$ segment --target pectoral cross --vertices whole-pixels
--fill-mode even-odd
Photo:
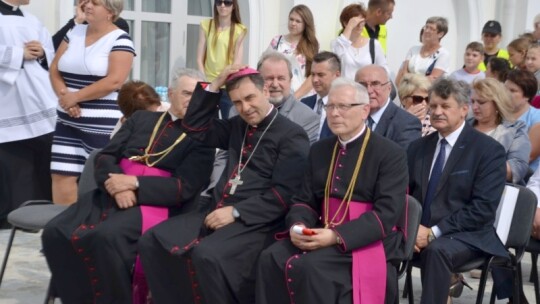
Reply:
[[[229,193],[230,195],[234,195],[235,191],[237,187],[238,186],[243,184],[243,181],[239,178],[241,178],[240,175],[236,175],[234,179],[230,179],[229,182],[231,185],[231,189],[230,187]]]

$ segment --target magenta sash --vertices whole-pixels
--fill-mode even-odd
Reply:
[[[137,304],[141,304],[148,303],[148,288],[143,269],[139,256],[137,255],[133,274],[132,293],[132,303]],[[129,159],[121,159],[120,166],[126,175],[145,176],[153,176],[170,177],[172,173],[156,168],[147,166],[141,163],[128,160]],[[140,206],[140,208],[142,219],[142,234],[147,230],[165,220],[168,218],[168,207]]]
[[[353,303],[358,304],[385,303],[386,286],[387,268],[386,257],[382,241],[380,240],[363,247],[353,250],[352,255],[352,269]],[[351,201],[349,207],[349,211],[343,223],[356,219],[362,214],[372,210],[374,204],[367,202],[357,202]],[[332,219],[337,211],[342,200],[334,198],[330,198],[329,207],[329,218]],[[340,210],[335,219],[341,219],[346,210]]]

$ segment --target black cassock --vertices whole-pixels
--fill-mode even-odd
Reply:
[[[183,124],[190,136],[214,147],[228,150],[228,161],[224,172],[215,188],[211,199],[207,200],[207,209],[202,210],[203,204],[199,204],[200,210],[191,214],[180,215],[156,226],[145,234],[139,243],[142,260],[151,292],[156,303],[254,303],[255,266],[260,252],[274,241],[273,235],[276,230],[283,227],[283,218],[288,209],[290,199],[294,192],[298,191],[307,162],[309,147],[308,137],[302,128],[281,115],[274,108],[257,127],[249,126],[238,116],[225,120],[215,119],[220,94],[204,91],[199,84],[194,93]],[[209,211],[226,206],[234,206],[241,216],[236,221],[215,231],[207,231],[203,224],[204,219]],[[251,158],[241,173],[242,185],[237,186],[233,195],[229,194],[232,185],[228,182],[237,173],[244,134],[245,139],[242,163]],[[262,134],[273,118],[274,120],[261,139]],[[260,140],[258,147],[253,151]]]
[[[114,199],[105,190],[104,185],[109,173],[124,173],[118,163],[123,159],[138,155],[143,155],[155,126],[162,114],[157,112],[138,111],[127,121],[104,149],[95,158],[95,176],[98,189],[84,195],[64,212],[49,222],[44,230],[42,238],[44,252],[52,274],[54,287],[64,303],[131,303],[131,274],[137,251],[137,241],[141,234],[141,212],[139,206],[119,210]],[[199,194],[208,181],[211,172],[215,150],[186,137],[154,167],[171,173],[171,177],[138,176],[139,188],[136,192],[137,205],[162,206],[168,207],[170,217],[194,207]],[[166,113],[154,140],[150,153],[160,152],[171,146],[182,133],[181,120],[172,121],[170,114]],[[154,161],[159,157],[151,157],[149,161]]]
[[[404,241],[402,231],[393,229],[406,203],[406,188],[408,184],[408,175],[405,151],[394,143],[372,132],[366,148],[360,171],[353,189],[352,201],[361,202],[371,202],[373,209],[348,222],[344,223],[333,228],[342,239],[343,244],[305,252],[294,246],[288,238],[277,242],[262,253],[260,257],[257,281],[257,303],[263,304],[284,303],[315,304],[340,303],[353,304],[352,269],[352,251],[382,240],[387,264],[387,280],[386,303],[393,303],[397,292],[396,264],[405,257],[402,247]],[[322,228],[324,215],[322,206],[329,169],[337,138],[333,136],[316,142],[310,150],[309,167],[304,179],[301,191],[292,198],[293,205],[286,218],[287,227],[302,223],[307,227]],[[333,170],[330,191],[330,198],[343,199],[352,177],[362,144],[366,136],[365,132],[360,137],[343,147],[339,144]]]

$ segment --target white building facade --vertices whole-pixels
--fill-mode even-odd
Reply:
[[[515,37],[533,28],[532,20],[536,14],[540,13],[540,0],[395,0],[396,4],[393,17],[387,24],[388,30],[388,52],[387,57],[391,70],[396,74],[410,46],[419,45],[419,32],[426,19],[432,16],[442,16],[449,20],[449,31],[442,41],[442,45],[451,52],[451,71],[462,66],[465,46],[472,41],[480,41],[482,25],[488,20],[494,19],[501,22],[503,29],[503,40],[500,47],[504,47]],[[131,77],[145,81],[154,86],[167,86],[171,66],[181,66],[196,67],[195,60],[200,20],[211,17],[213,0],[125,0],[125,7],[121,16],[129,22],[137,54]],[[347,5],[359,1],[341,0],[239,0],[242,20],[248,28],[248,35],[245,45],[245,62],[252,66],[256,65],[259,56],[266,48],[274,35],[287,33],[288,12],[295,5],[304,4],[311,8],[315,19],[317,35],[322,50],[329,50],[331,41],[339,30],[339,15],[342,8]],[[53,34],[73,16],[74,0],[52,0],[44,1],[32,0],[27,9],[38,17]],[[366,4],[368,0],[360,1]]]

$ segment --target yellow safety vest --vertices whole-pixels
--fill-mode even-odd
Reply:
[[[380,25],[379,33],[378,37],[375,37],[379,42],[383,50],[385,55],[386,55],[387,51],[387,30],[386,25]],[[370,38],[368,33],[366,27],[363,28],[362,35],[363,37]]]
[[[502,58],[507,60],[509,59],[509,55],[507,50],[503,49],[499,49],[496,57],[498,58]],[[482,60],[478,66],[478,70],[479,69],[482,71],[486,71],[487,68],[483,60]],[[512,67],[511,63],[510,66]]]

